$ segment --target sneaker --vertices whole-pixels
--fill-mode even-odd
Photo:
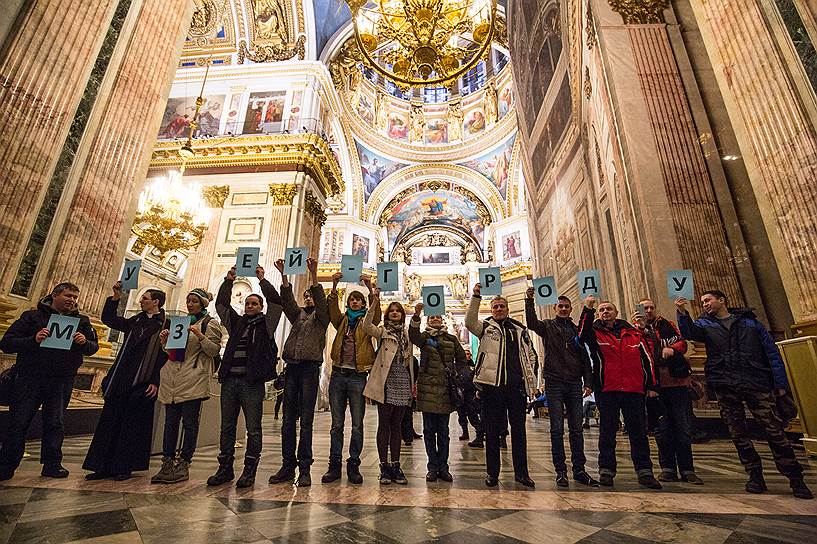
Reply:
[[[295,481],[295,485],[300,488],[301,487],[311,487],[311,476],[309,468],[305,469],[300,469],[297,480]]]
[[[181,459],[177,461],[174,467],[175,478],[169,483],[176,483],[189,480],[189,468],[190,464],[186,459]]]
[[[675,472],[665,471],[661,471],[657,479],[661,482],[677,482],[678,478]]]
[[[282,466],[275,474],[271,475],[268,481],[272,485],[291,482],[295,479],[295,467]]]
[[[399,462],[394,462],[391,466],[391,470],[392,482],[401,485],[405,485],[408,483],[405,475],[402,470]]]
[[[794,497],[800,499],[804,499],[809,500],[814,498],[812,491],[806,486],[804,479],[800,478],[792,478],[790,481],[790,486],[793,492]]]
[[[438,471],[437,475],[439,479],[443,481],[448,483],[453,482],[453,477],[450,472],[450,471],[446,469],[444,470]]]
[[[687,483],[690,483],[694,485],[704,485],[704,481],[693,472],[681,475],[681,480]]]
[[[41,476],[53,478],[67,478],[70,472],[58,463],[54,465],[44,465],[41,471]]]
[[[438,475],[436,471],[428,471],[425,478],[427,482],[433,482],[437,481],[438,477]]]
[[[650,489],[662,489],[661,483],[651,474],[646,475],[638,477],[638,482],[641,486],[646,487]]]
[[[175,460],[170,457],[162,457],[162,465],[160,471],[151,478],[151,484],[164,483],[172,483],[175,479]]]
[[[472,448],[483,449],[484,447],[484,442],[481,438],[476,438],[472,441],[470,443],[469,441],[467,445]]]
[[[390,485],[392,482],[392,476],[391,465],[386,462],[380,462],[380,472],[379,481],[380,485]]]
[[[588,486],[593,487],[599,487],[599,482],[590,476],[585,470],[574,474],[573,478],[575,482]]]
[[[569,486],[569,484],[566,472],[557,472],[555,482],[556,480],[556,485],[559,487],[563,487],[565,488]]]
[[[614,484],[614,478],[612,475],[608,474],[601,474],[599,479],[599,483],[601,486],[612,487]]]
[[[341,471],[341,464],[340,460],[330,460],[329,465],[327,472],[323,475],[321,479],[322,483],[329,483],[339,480],[342,474]]]

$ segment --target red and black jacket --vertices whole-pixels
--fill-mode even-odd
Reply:
[[[691,372],[690,364],[684,356],[688,348],[687,344],[676,325],[671,321],[661,316],[647,326],[648,338],[652,347],[653,360],[660,366],[666,366],[671,377],[680,379],[689,376]],[[672,348],[675,354],[667,359],[663,359],[662,350],[667,347]]]
[[[580,339],[590,348],[596,391],[609,392],[627,392],[644,394],[648,390],[657,390],[657,385],[652,352],[646,337],[646,333],[639,330],[623,320],[616,320],[612,328],[605,327],[601,320],[594,320],[595,310],[584,307],[581,317],[579,328]]]

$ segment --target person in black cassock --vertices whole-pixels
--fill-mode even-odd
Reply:
[[[141,312],[129,318],[118,316],[117,309],[121,294],[121,281],[113,286],[113,295],[106,300],[101,319],[103,323],[113,329],[125,333],[125,339],[110,370],[101,385],[105,401],[94,435],[82,468],[92,472],[84,478],[91,480],[110,478],[117,480],[125,480],[131,477],[132,471],[148,470],[149,465],[155,401],[158,390],[160,370],[167,358],[167,354],[162,350],[159,334],[165,325],[165,313],[163,307],[166,297],[164,291],[148,289],[140,298]]]

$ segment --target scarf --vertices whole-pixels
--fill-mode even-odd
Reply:
[[[346,308],[346,315],[349,324],[349,328],[354,328],[358,319],[363,316],[364,316],[366,312],[366,307],[359,310],[353,310],[350,308]]]
[[[400,323],[395,323],[387,320],[384,325],[385,330],[394,336],[398,343],[398,357],[401,362],[405,362],[405,354],[408,347],[408,343],[405,332],[404,324]]]
[[[186,355],[186,348],[180,348],[176,349],[172,349],[168,351],[168,360],[176,362],[184,362]],[[191,317],[191,325],[192,325],[201,320],[207,315],[207,311],[205,308],[203,311],[197,314],[193,314],[189,317]],[[189,341],[189,335],[188,337],[188,343]]]

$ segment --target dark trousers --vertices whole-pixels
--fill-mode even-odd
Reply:
[[[600,415],[599,444],[599,473],[615,476],[616,472],[616,439],[619,427],[619,414],[622,414],[627,430],[630,447],[630,452],[634,467],[639,476],[652,474],[652,464],[648,439],[646,434],[645,395],[639,393],[615,392],[598,392],[595,396]]]
[[[430,472],[449,471],[448,459],[449,455],[449,426],[450,414],[442,414],[427,412],[423,412],[423,436],[428,459],[427,470]]]
[[[302,361],[297,363],[288,363],[286,368],[285,379],[284,409],[282,431],[282,454],[284,466],[293,468],[297,465],[302,469],[308,469],[313,462],[312,446],[313,422],[319,384],[320,363],[308,361]],[[297,457],[296,453],[296,424],[300,419],[300,436],[297,445]]]
[[[582,409],[583,395],[582,384],[550,380],[546,382],[545,391],[548,402],[548,407],[553,464],[556,472],[567,472],[566,455],[564,445],[564,428],[565,414],[567,415],[568,423],[572,470],[574,475],[584,471],[586,460],[583,444],[583,413]]]
[[[802,468],[796,458],[793,448],[785,436],[783,423],[776,413],[776,403],[772,392],[753,391],[719,387],[715,390],[720,409],[721,415],[728,428],[742,464],[747,472],[762,469],[761,459],[748,435],[744,404],[748,407],[764,434],[773,455],[776,466],[780,473],[790,478],[802,478]]]
[[[379,459],[381,463],[387,463],[389,460],[389,449],[391,452],[391,462],[399,462],[400,458],[400,447],[403,416],[406,411],[411,408],[407,406],[396,406],[388,404],[378,404],[378,423],[376,439]]]
[[[366,374],[361,372],[343,373],[333,369],[329,385],[329,399],[331,415],[330,444],[330,461],[342,461],[342,455],[346,412],[347,404],[351,413],[352,427],[349,448],[349,462],[359,465],[363,442],[363,423],[365,412],[365,400],[362,394],[366,384]]]
[[[191,463],[196,447],[199,428],[202,399],[196,399],[178,403],[165,405],[165,422],[163,438],[163,456],[169,458],[175,458],[175,452],[178,441],[180,422],[183,422],[183,439],[181,453],[181,459]]]
[[[18,374],[14,382],[11,402],[9,408],[9,423],[5,439],[0,450],[0,471],[15,471],[24,455],[26,434],[38,409],[42,406],[42,434],[40,463],[44,465],[58,465],[63,458],[61,449],[64,437],[64,414],[70,400],[73,386],[74,377],[41,377]]]
[[[655,437],[658,448],[659,463],[662,471],[674,474],[680,471],[681,475],[689,474],[694,472],[691,436],[692,420],[692,405],[687,386],[662,388],[658,398],[664,409],[656,424]]]
[[[526,396],[521,386],[489,386],[485,385],[482,390],[481,398],[482,402],[482,422],[485,434],[486,458],[487,475],[498,478],[500,470],[500,436],[510,424],[512,456],[514,472],[517,476],[524,477],[529,475],[528,471],[526,451],[526,431],[525,427],[526,409]]]
[[[413,417],[414,409],[414,401],[412,401],[412,406],[407,406],[402,416],[401,431],[403,440],[407,442],[412,442],[415,434]]]
[[[285,390],[282,390],[277,394],[274,407],[274,415],[275,419],[278,419],[280,410],[282,406],[285,402]]]
[[[459,423],[462,428],[464,433],[468,433],[468,422],[473,426],[476,432],[476,438],[481,441],[484,437],[484,434],[480,417],[480,412],[479,403],[475,396],[475,390],[468,389],[464,393],[464,402],[462,406],[457,409]]]
[[[245,459],[259,460],[262,447],[262,430],[261,425],[265,392],[265,382],[251,383],[244,376],[228,375],[221,386],[221,420],[220,443],[220,458],[232,458],[235,453],[236,431],[239,413],[243,412],[247,433],[247,441],[245,453]]]

